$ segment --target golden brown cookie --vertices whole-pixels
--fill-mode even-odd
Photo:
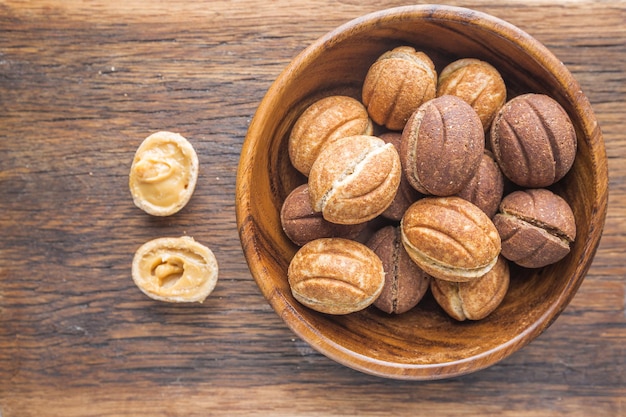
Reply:
[[[401,177],[400,158],[394,146],[386,143],[378,137],[361,135],[343,138],[333,142],[325,147],[311,169],[308,181],[310,195],[313,209],[323,214],[324,219],[333,223],[344,224],[356,224],[363,223],[374,218],[383,212],[392,202],[398,189]]]
[[[330,314],[347,314],[361,310],[371,305],[380,294],[383,288],[385,275],[382,262],[375,253],[366,246],[355,241],[341,238],[322,238],[310,242],[301,247],[291,260],[288,270],[288,281],[294,298],[304,305],[319,312]]]
[[[463,58],[448,64],[441,72],[438,79],[437,96],[448,95],[455,95],[470,104],[480,117],[484,130],[488,130],[497,111],[504,105],[507,95],[505,83],[497,69],[487,62],[473,58]]]
[[[468,282],[455,282],[433,279],[430,286],[432,294],[439,305],[453,318],[459,321],[470,320],[481,320],[493,312],[501,303],[508,291],[510,276],[508,261],[500,256],[493,268],[483,276]]]
[[[402,240],[408,254],[419,267],[435,278],[458,282],[470,281],[486,274],[496,262],[501,249],[500,237],[493,223],[482,210],[466,200],[456,196],[451,197],[429,197],[419,200],[409,207],[401,222]]]
[[[371,135],[373,131],[373,125],[363,104],[356,99],[346,96],[335,95],[323,98],[310,105],[297,120],[290,133],[288,147],[289,156],[293,166],[304,175],[308,176],[311,166],[325,145],[343,137],[358,135]]]
[[[418,51],[409,46],[399,46],[381,55],[368,70],[362,89],[362,99],[372,120],[388,129],[398,131],[402,130],[409,117],[423,102],[435,97],[436,92],[437,76],[433,62],[425,53]]]

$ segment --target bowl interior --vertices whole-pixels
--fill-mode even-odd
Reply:
[[[534,338],[552,323],[573,297],[592,261],[604,223],[607,195],[606,158],[601,134],[587,100],[566,68],[537,41],[513,26],[489,15],[461,8],[438,6],[411,6],[383,11],[354,20],[327,34],[297,56],[273,84],[259,107],[251,124],[242,150],[237,185],[237,218],[242,245],[251,271],[259,287],[272,306],[294,332],[322,353],[343,364],[367,373],[399,379],[436,379],[468,373],[488,366],[509,355]],[[579,235],[569,255],[557,264],[536,270],[513,267],[510,289],[501,306],[487,318],[474,322],[458,322],[448,317],[429,296],[410,312],[397,316],[390,316],[371,307],[361,312],[343,316],[320,314],[301,305],[292,297],[286,278],[289,261],[297,249],[282,232],[279,214],[282,203],[291,190],[306,180],[291,167],[287,152],[288,133],[302,111],[315,100],[331,94],[345,94],[358,98],[368,68],[380,54],[398,45],[411,45],[431,56],[439,72],[448,62],[465,57],[479,58],[491,63],[500,71],[507,84],[509,98],[525,92],[546,93],[562,104],[574,122],[578,138],[577,158],[571,172],[553,189],[572,204]]]

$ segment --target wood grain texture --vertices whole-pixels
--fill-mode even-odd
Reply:
[[[413,415],[419,413],[519,416],[618,416],[626,414],[626,174],[626,5],[620,1],[450,2],[496,15],[527,31],[553,51],[573,73],[592,104],[605,138],[610,178],[609,210],[604,233],[594,262],[576,297],[555,323],[535,341],[497,365],[463,377],[426,383],[392,381],[362,374],[331,361],[297,338],[271,309],[250,276],[238,238],[234,211],[235,179],[240,149],[253,113],[272,82],[297,53],[334,27],[365,13],[403,4],[397,1],[212,1],[126,2],[33,0],[29,2],[0,0],[0,416],[12,416],[255,415]],[[220,265],[220,279],[214,292],[202,305],[172,305],[149,300],[133,285],[129,269],[135,249],[150,238],[186,234],[213,249]],[[133,154],[143,139],[155,130],[174,130],[194,143],[200,159],[200,178],[190,203],[176,216],[154,219],[133,206],[126,181]]]

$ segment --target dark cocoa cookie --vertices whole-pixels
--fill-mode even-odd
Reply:
[[[473,203],[486,213],[488,217],[492,218],[496,214],[504,192],[504,177],[498,165],[489,151],[485,151],[483,155],[478,169],[475,174],[469,182],[457,195]]]
[[[386,226],[375,233],[369,240],[366,245],[371,249],[381,258],[385,272],[385,282],[382,292],[374,303],[377,308],[389,314],[400,314],[408,311],[418,304],[428,289],[431,277],[418,267],[411,259],[402,244],[400,229],[394,226]]]
[[[542,267],[557,262],[569,253],[571,244],[576,238],[576,227],[574,215],[568,203],[561,197],[546,189],[530,189],[523,191],[516,191],[508,195],[502,200],[499,212],[494,218],[494,222],[502,241],[502,255],[508,259],[523,267],[534,268]]]
[[[458,193],[471,179],[478,168],[484,151],[485,139],[481,121],[474,109],[460,98],[448,94],[431,100],[423,104],[411,117],[403,130],[401,144],[401,163],[408,182],[419,192],[438,196],[449,196]]]
[[[401,178],[399,187],[395,197],[391,204],[381,215],[389,220],[400,221],[405,211],[411,204],[424,196],[411,186],[403,171]],[[397,132],[387,132],[380,135],[381,139],[388,143],[392,143],[398,152],[400,152],[401,146],[401,133]]]
[[[495,158],[503,172],[510,180],[522,187],[539,188],[550,186],[564,177],[574,163],[577,147],[577,140],[574,127],[568,115],[558,102],[544,94],[526,94],[514,98],[503,106],[494,119],[490,132],[490,144]]]
[[[312,208],[307,184],[303,184],[292,191],[284,201],[281,211],[281,222],[283,230],[289,239],[296,244],[301,246],[315,239],[326,237],[341,237],[349,239],[356,239],[359,234],[365,229],[367,223],[352,225],[341,225],[330,222],[324,219],[321,212],[315,212]]]

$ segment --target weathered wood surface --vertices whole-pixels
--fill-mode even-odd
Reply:
[[[591,101],[604,134],[609,161],[610,197],[606,227],[596,258],[575,299],[555,323],[529,346],[486,370],[458,378],[432,382],[399,382],[365,375],[331,361],[297,338],[271,309],[252,280],[239,244],[234,212],[235,179],[240,149],[253,112],[274,79],[297,53],[334,27],[365,13],[404,4],[396,1],[212,1],[124,2],[32,0],[0,2],[0,417],[24,416],[369,415],[454,414],[516,416],[622,416],[626,414],[626,10],[624,1],[451,2],[493,14],[522,28],[549,47],[570,69]],[[150,238],[187,234],[213,249],[220,264],[220,282],[203,305],[173,305],[150,300],[132,284],[130,265],[135,249]],[[195,146],[200,158],[200,178],[192,200],[182,212],[169,218],[154,219],[133,206],[127,184],[129,165],[140,141],[155,130],[172,130],[185,135]]]

